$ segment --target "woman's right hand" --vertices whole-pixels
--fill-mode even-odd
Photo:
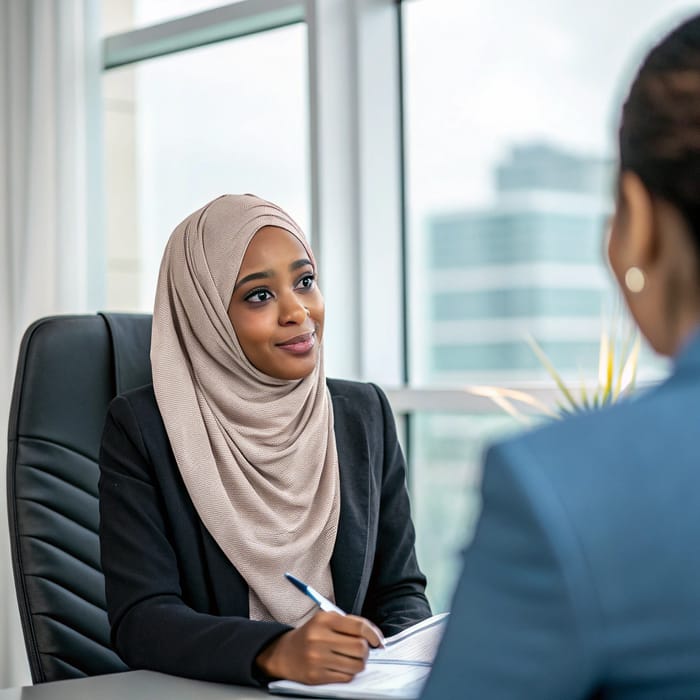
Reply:
[[[270,677],[287,679],[307,684],[317,684],[350,681],[356,674],[364,669],[370,647],[382,646],[383,638],[378,628],[367,619],[352,615],[343,616],[333,612],[319,611],[302,626],[284,633],[264,649],[256,658],[257,666]]]

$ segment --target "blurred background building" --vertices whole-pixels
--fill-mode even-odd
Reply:
[[[493,167],[494,203],[477,209],[436,214],[427,221],[426,232],[431,283],[426,331],[431,341],[425,374],[430,382],[498,382],[528,379],[541,375],[544,369],[525,340],[529,333],[534,336],[559,370],[577,374],[580,368],[591,369],[597,360],[603,308],[612,301],[612,284],[604,269],[603,233],[610,214],[613,168],[611,160],[573,154],[544,143],[525,143],[512,147],[503,160]]]

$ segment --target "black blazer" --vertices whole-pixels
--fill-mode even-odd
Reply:
[[[290,627],[276,622],[250,621],[247,584],[217,545],[200,520],[183,483],[156,403],[152,384],[116,397],[109,408],[102,440],[99,487],[101,552],[113,647],[129,666],[214,681],[253,685],[263,681],[253,662],[261,649]],[[374,621],[387,636],[431,614],[424,592],[426,580],[418,567],[414,549],[414,534],[405,482],[405,466],[387,399],[375,385],[335,380],[327,380],[333,404],[341,490],[340,520],[331,566],[336,602],[341,608]],[[281,577],[280,586],[291,585]]]

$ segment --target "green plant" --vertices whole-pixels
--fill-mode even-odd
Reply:
[[[531,422],[530,416],[518,408],[517,403],[529,406],[544,415],[554,418],[561,418],[567,415],[593,410],[614,402],[631,393],[635,389],[640,346],[640,337],[638,331],[627,331],[622,340],[619,325],[614,318],[609,331],[603,328],[600,339],[597,384],[590,390],[582,377],[577,388],[568,386],[536,339],[530,334],[526,339],[535,355],[554,381],[561,395],[554,409],[526,392],[491,386],[470,387],[470,393],[489,398],[504,411],[526,425]]]

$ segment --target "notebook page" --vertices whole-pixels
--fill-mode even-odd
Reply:
[[[428,666],[389,666],[381,663],[374,666],[369,666],[363,671],[357,674],[350,683],[334,683],[319,685],[307,685],[290,681],[279,681],[269,684],[268,688],[272,693],[295,694],[316,697],[341,698],[360,698],[364,700],[390,698],[412,700],[418,697],[430,670]]]
[[[448,613],[441,613],[418,623],[395,635],[386,639],[384,649],[371,649],[369,656],[368,663],[395,661],[408,662],[420,665],[431,665],[434,658],[447,622]]]

